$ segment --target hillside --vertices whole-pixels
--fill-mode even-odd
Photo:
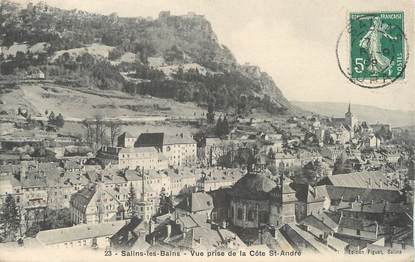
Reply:
[[[46,118],[44,111],[62,113],[67,121],[80,122],[86,118],[93,118],[97,116],[127,121],[145,121],[169,119],[197,119],[203,117],[205,110],[191,103],[182,103],[169,99],[163,99],[146,96],[137,95],[133,97],[117,90],[108,90],[105,95],[100,94],[97,90],[89,90],[73,88],[68,88],[54,84],[23,84],[18,88],[10,89],[6,92],[2,94],[0,102],[0,110],[12,113],[19,107],[28,109],[31,113],[33,117],[42,117]]]
[[[4,36],[1,42],[1,53],[0,57],[1,71],[4,75],[23,77],[39,70],[45,72],[47,79],[63,85],[84,88],[97,88],[105,91],[116,90],[131,94],[150,95],[154,97],[173,99],[180,102],[191,102],[205,106],[211,103],[217,111],[235,111],[240,114],[248,114],[257,107],[274,114],[290,114],[299,112],[298,108],[292,106],[278,88],[271,77],[256,66],[238,64],[231,51],[220,43],[209,22],[201,15],[190,13],[183,16],[176,16],[164,11],[156,19],[144,18],[128,18],[118,17],[115,13],[108,16],[89,13],[77,10],[64,10],[43,4],[21,6],[5,1],[2,5],[2,16],[0,20],[0,33]]]
[[[372,106],[362,105],[356,105],[352,104],[352,110],[353,114],[357,116],[360,120],[364,120],[370,123],[389,123],[394,127],[415,125],[415,111],[405,111],[384,109]],[[314,112],[318,114],[329,116],[339,117],[343,117],[345,112],[347,111],[348,104],[344,103],[318,102],[310,102],[290,101],[295,105],[308,111]]]

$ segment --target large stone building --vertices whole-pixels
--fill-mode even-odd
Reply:
[[[278,183],[261,173],[253,170],[243,177],[229,191],[230,199],[230,209],[229,220],[232,225],[244,228],[258,228],[263,225],[279,226],[285,223],[290,223],[295,221],[295,201],[296,203],[295,191],[291,189],[287,182]]]
[[[118,137],[117,146],[125,148],[125,147],[129,148],[134,147],[134,143],[135,143],[137,138],[129,133],[127,132],[125,132]]]
[[[190,165],[195,163],[197,159],[197,143],[192,137],[181,134],[178,134],[174,136],[163,133],[142,133],[138,138],[134,145],[136,147],[142,148],[143,147],[155,147],[167,157],[169,165],[174,166]]]
[[[109,238],[117,232],[125,225],[125,221],[112,221],[112,222],[90,225],[78,225],[71,227],[40,231],[37,235],[35,239],[39,246],[40,247],[65,248],[99,248],[103,249],[108,247],[110,245]]]
[[[71,196],[70,205],[70,211],[72,223],[77,224],[85,223],[88,224],[93,224],[106,222],[123,219],[124,217],[124,204],[127,200],[120,198],[126,194],[119,195],[117,191],[110,188],[106,188],[103,183],[99,183],[95,184],[90,184]]]
[[[152,169],[159,170],[168,168],[168,162],[165,156],[154,147],[124,147],[126,148],[118,147],[104,147],[99,150],[97,154],[97,158],[105,165],[115,166],[120,169],[134,169],[138,167],[143,168],[147,170]]]

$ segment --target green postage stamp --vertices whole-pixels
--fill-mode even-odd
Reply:
[[[350,65],[349,72],[351,79],[359,81],[372,80],[393,80],[404,78],[405,60],[405,49],[404,20],[404,12],[380,12],[378,13],[351,13],[349,22],[350,42]]]

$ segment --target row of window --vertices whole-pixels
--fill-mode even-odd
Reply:
[[[257,216],[258,216],[259,220],[259,223],[268,223],[269,215],[270,214],[266,211],[261,211],[251,210],[253,209],[246,210],[245,217],[244,215],[244,211],[242,208],[238,208],[237,211],[237,219],[240,220],[245,220],[245,219],[250,222],[251,222],[255,221]],[[232,206],[231,211],[231,216],[234,217],[234,210]]]

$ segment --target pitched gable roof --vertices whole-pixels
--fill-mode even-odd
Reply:
[[[45,245],[49,245],[62,243],[80,240],[86,239],[90,239],[96,237],[111,236],[118,231],[125,225],[125,221],[112,221],[114,222],[96,224],[80,225],[64,228],[40,231],[35,238]]]
[[[162,146],[164,143],[164,133],[141,133],[134,145],[134,147],[150,147],[148,146],[155,147],[162,147]]]
[[[197,193],[193,193],[189,196],[182,200],[177,207],[187,211],[190,212],[196,212],[208,210],[213,209],[213,200],[212,196],[211,196],[205,192],[195,192]]]
[[[196,144],[196,142],[192,137],[181,134],[179,135],[168,135],[164,133],[142,133],[138,138],[135,144],[134,143],[134,147],[149,147],[151,146],[160,148],[164,145],[185,144]]]
[[[319,192],[327,197],[333,201],[333,200],[337,201],[341,200],[347,202],[354,202],[359,196],[360,201],[367,202],[384,200],[393,203],[397,203],[402,201],[403,195],[401,195],[400,191],[394,190],[374,189],[362,188],[340,187],[329,185],[322,186],[318,186],[320,190]]]

